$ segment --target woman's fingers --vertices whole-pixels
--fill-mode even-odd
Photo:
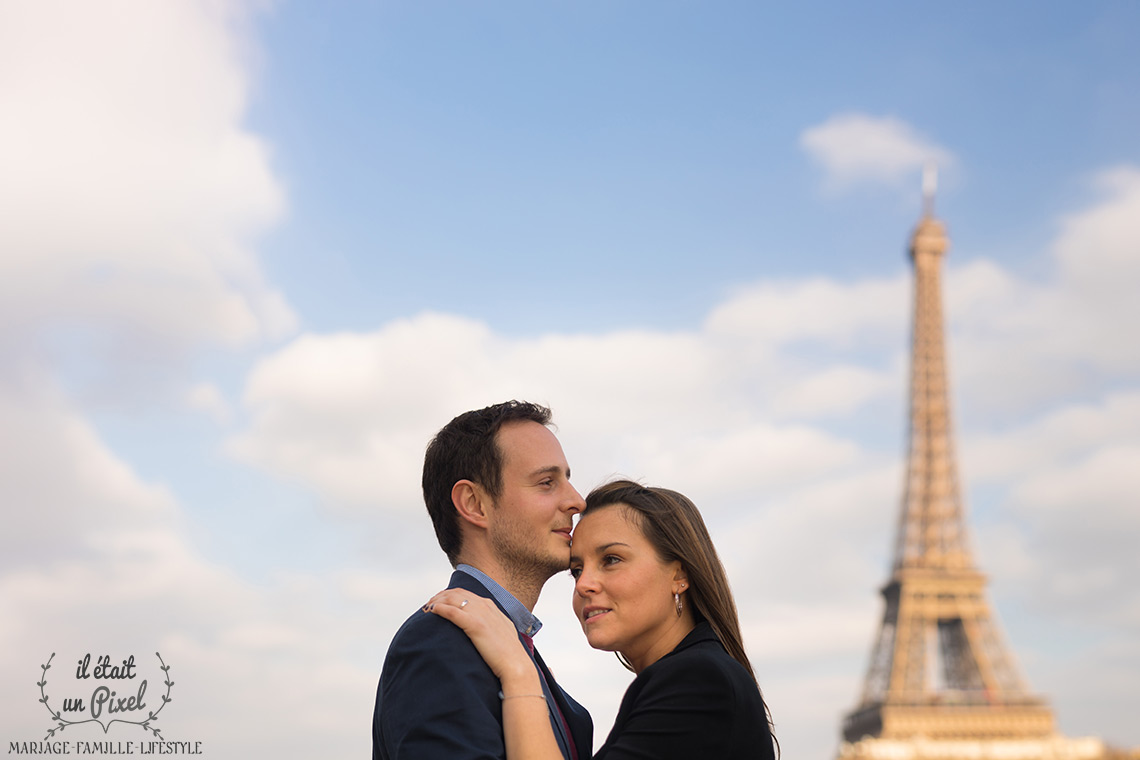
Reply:
[[[494,630],[501,619],[505,626],[513,628],[508,619],[498,610],[493,601],[461,589],[447,589],[436,594],[424,606],[424,611],[434,613],[455,624],[471,635],[484,630]]]
[[[533,670],[529,656],[519,639],[515,625],[498,609],[493,600],[481,597],[461,589],[448,589],[433,596],[424,607],[425,612],[433,613],[453,623],[466,633],[492,670],[501,677],[505,673]]]
[[[493,602],[461,589],[446,589],[433,596],[423,607],[424,612],[433,611],[433,607],[438,604],[453,606],[459,609],[464,609],[473,604],[480,604],[493,606]]]

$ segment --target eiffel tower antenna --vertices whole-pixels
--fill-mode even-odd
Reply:
[[[941,262],[949,246],[944,226],[932,215],[936,175],[932,164],[923,174],[923,214],[913,234],[909,248],[915,274],[908,449],[906,475],[891,573],[881,592],[886,604],[858,706],[844,718],[844,741],[854,744],[862,739],[974,741],[1043,740],[1054,735],[1054,716],[1044,700],[1029,693],[1003,640],[985,592],[986,578],[976,567],[967,539],[967,527],[959,486],[950,411],[940,277]],[[840,757],[868,757],[854,750],[847,743]]]
[[[938,174],[937,165],[933,161],[929,161],[924,165],[922,177],[923,209],[922,218],[933,217],[934,213],[934,200],[937,189]]]

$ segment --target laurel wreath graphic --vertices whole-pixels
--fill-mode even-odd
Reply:
[[[53,709],[49,703],[49,697],[45,691],[47,681],[46,674],[56,653],[53,652],[47,663],[41,665],[42,674],[41,680],[36,683],[40,687],[41,695],[39,702],[43,703],[57,723],[55,728],[49,729],[44,741],[52,737],[57,731],[62,732],[67,726],[78,725],[90,722],[96,722],[107,732],[111,724],[118,722],[140,726],[146,731],[152,732],[155,737],[160,737],[161,729],[153,727],[151,724],[167,704],[172,701],[170,694],[174,682],[170,679],[169,668],[162,659],[160,653],[155,654],[165,675],[166,694],[162,696],[162,703],[157,710],[150,711],[146,719],[138,721],[116,718],[109,720],[105,725],[101,720],[94,718],[78,721],[72,721],[62,717],[61,713]]]

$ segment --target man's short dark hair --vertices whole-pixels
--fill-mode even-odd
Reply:
[[[480,484],[494,499],[501,494],[503,457],[495,436],[503,424],[526,421],[549,425],[551,418],[550,409],[540,405],[512,400],[459,415],[440,430],[428,445],[425,456],[422,479],[424,499],[440,545],[453,566],[457,564],[462,541],[459,525],[459,516],[453,504],[451,494],[454,483],[465,479]]]

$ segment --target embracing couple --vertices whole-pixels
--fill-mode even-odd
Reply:
[[[544,406],[514,401],[459,415],[441,430],[427,447],[423,473],[423,493],[440,544],[455,570],[448,586],[405,622],[391,642],[380,679],[373,723],[373,760],[472,760],[476,758],[573,760],[641,758],[645,760],[774,758],[768,712],[743,646],[736,610],[725,573],[697,508],[680,493],[621,480],[597,487],[584,500],[570,483],[570,469]],[[593,728],[588,712],[560,688],[532,642],[542,623],[531,613],[548,578],[568,568],[575,581],[572,606],[591,647],[614,652],[637,675],[625,694],[607,742],[592,756]],[[580,515],[571,540],[574,514]]]

